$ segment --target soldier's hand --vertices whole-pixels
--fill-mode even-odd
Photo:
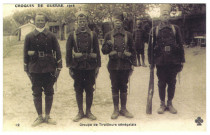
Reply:
[[[95,77],[97,78],[99,72],[99,68],[98,66],[95,70]]]
[[[57,81],[58,76],[59,78],[60,70],[56,70],[55,75]]]
[[[32,77],[30,73],[28,72],[26,72],[31,82],[32,82]]]
[[[57,70],[53,73],[55,74],[51,74],[55,82],[56,82],[58,78],[60,73],[60,69],[55,69]]]
[[[111,40],[107,40],[107,42],[108,46],[112,46],[113,44]]]
[[[153,69],[154,67],[155,66],[151,64],[149,65],[150,69]]]
[[[96,59],[97,58],[97,54],[95,53],[90,53],[90,57]]]
[[[27,72],[28,72],[28,65],[26,64],[24,64],[24,71]]]
[[[124,55],[128,57],[132,56],[131,55],[131,53],[127,51],[124,51]]]
[[[82,53],[74,53],[74,58],[80,58],[84,55]]]
[[[185,63],[181,63],[180,67],[178,71],[179,72],[181,72],[183,70],[184,64]]]
[[[132,70],[134,70],[134,66],[132,64],[131,69]]]
[[[181,63],[182,67],[184,66],[184,63]]]
[[[73,68],[69,68],[69,74],[72,78],[73,80],[75,76],[74,77],[74,73],[72,69]]]
[[[112,51],[108,54],[111,56],[113,56],[117,54],[118,53],[114,50],[115,51]]]

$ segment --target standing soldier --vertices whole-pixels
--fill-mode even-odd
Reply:
[[[147,35],[145,31],[144,31],[142,27],[142,23],[140,19],[139,18],[136,22],[137,28],[134,32],[133,35],[133,39],[134,39],[137,58],[138,62],[138,66],[141,66],[140,55],[141,53],[142,62],[142,66],[145,67],[146,67],[145,62],[144,47],[145,42],[147,42],[147,38],[146,34]]]
[[[158,111],[159,114],[163,114],[166,109],[171,113],[176,114],[177,110],[173,107],[172,102],[174,95],[175,91],[176,79],[177,74],[181,71],[183,67],[183,63],[185,62],[184,52],[182,38],[179,27],[175,25],[169,23],[170,13],[171,8],[170,5],[165,4],[161,6],[161,23],[151,30],[151,32],[154,35],[150,34],[150,40],[148,50],[148,57],[149,63],[153,62],[156,66],[157,70],[158,83],[159,95],[161,101],[159,110]],[[165,104],[165,95],[166,83],[168,86],[168,96],[167,107]],[[151,48],[155,48],[153,50],[154,54],[151,54]],[[153,55],[153,57],[150,56]]]
[[[132,16],[126,12],[123,12],[123,26],[125,30],[131,33],[133,32],[133,23]]]
[[[109,32],[105,35],[105,41],[103,45],[102,50],[103,54],[109,54],[109,58],[108,69],[110,76],[112,87],[112,94],[114,107],[114,111],[111,117],[111,119],[117,119],[119,115],[120,114],[128,118],[133,118],[133,115],[127,111],[126,107],[127,97],[127,87],[128,79],[132,69],[132,65],[136,64],[135,63],[135,50],[133,44],[132,34],[129,32],[124,30],[123,25],[123,15],[121,14],[116,14],[113,19],[114,21],[114,30],[113,30]],[[121,109],[119,113],[119,91],[120,93],[121,105]]]
[[[48,123],[49,124],[56,124],[56,122],[51,118],[50,117],[50,112],[52,105],[53,101],[53,97],[54,91],[53,86],[57,79],[60,71],[62,67],[62,61],[61,56],[60,47],[57,40],[55,36],[45,28],[45,26],[47,19],[46,15],[43,13],[38,13],[35,17],[35,21],[36,29],[32,32],[27,35],[25,39],[24,48],[24,71],[27,73],[31,80],[32,84],[33,95],[33,99],[36,110],[38,114],[38,118],[36,119],[32,125],[32,126],[36,126],[44,122]],[[42,91],[44,91],[45,95],[45,119],[43,119],[42,114]]]
[[[93,86],[95,83],[96,76],[101,65],[101,60],[98,42],[97,36],[95,32],[91,31],[88,27],[88,17],[86,12],[81,11],[79,12],[78,12],[76,16],[77,18],[78,28],[73,32],[69,35],[66,46],[66,62],[67,66],[69,69],[71,77],[74,79],[74,86],[76,94],[76,99],[78,107],[79,112],[73,120],[73,121],[77,122],[85,116],[83,110],[83,92],[85,89],[86,95],[86,117],[92,120],[96,120],[96,118],[91,112],[91,107],[93,100],[93,94],[94,90]]]

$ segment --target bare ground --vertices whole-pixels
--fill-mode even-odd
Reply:
[[[149,68],[135,67],[130,82],[130,93],[128,97],[127,109],[134,114],[134,119],[128,119],[121,116],[116,120],[111,120],[110,117],[113,111],[113,107],[111,93],[111,85],[108,72],[106,66],[109,57],[102,55],[102,63],[97,80],[97,88],[94,94],[94,99],[92,108],[92,112],[99,118],[95,121],[91,121],[85,118],[76,123],[72,121],[77,112],[77,108],[73,86],[73,82],[68,73],[65,62],[65,45],[66,41],[59,41],[60,43],[63,56],[63,68],[60,75],[55,93],[53,106],[51,112],[51,116],[57,121],[57,125],[48,125],[44,123],[37,127],[34,128],[30,126],[37,116],[33,103],[31,84],[27,76],[23,70],[23,45],[21,44],[13,46],[12,50],[3,60],[3,130],[6,131],[175,131],[206,131],[206,52],[205,48],[196,47],[194,48],[185,48],[186,60],[183,71],[181,73],[181,80],[180,84],[177,82],[175,95],[173,103],[178,111],[178,114],[171,114],[168,112],[162,115],[157,114],[156,111],[159,106],[159,99],[157,85],[157,78],[155,74],[155,90],[153,100],[153,115],[146,115],[146,102],[149,78]],[[122,123],[131,124],[136,124],[136,126],[103,126],[99,123],[106,124],[118,124]],[[201,126],[197,126],[195,119],[200,116],[204,121]],[[93,125],[87,125],[83,126],[80,124],[91,124]],[[99,125],[95,127],[93,124],[97,124]],[[43,104],[43,113],[44,111],[44,102]]]

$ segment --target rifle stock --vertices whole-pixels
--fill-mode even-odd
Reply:
[[[150,44],[151,46],[151,51],[150,49],[151,53],[151,56],[150,54],[151,59],[150,70],[150,78],[149,82],[148,95],[147,100],[146,113],[148,114],[152,114],[152,101],[154,90],[154,64],[153,49],[154,49],[153,46],[154,46],[153,43],[154,45],[153,38],[153,18],[152,21],[152,36]]]
[[[146,113],[148,114],[152,114],[152,101],[154,90],[154,69],[152,66],[150,69],[150,78],[149,82],[148,95],[147,100]]]

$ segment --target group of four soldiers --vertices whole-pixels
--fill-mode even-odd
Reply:
[[[52,106],[54,90],[53,86],[57,79],[62,66],[61,51],[57,40],[55,36],[44,27],[47,20],[46,16],[42,12],[35,15],[35,21],[36,29],[26,36],[24,46],[24,69],[30,78],[32,83],[33,98],[35,107],[38,114],[38,117],[31,126],[36,126],[44,122],[51,124],[57,124],[50,116],[50,111]],[[76,30],[70,33],[66,45],[66,65],[69,69],[69,74],[74,80],[74,87],[76,94],[76,99],[78,107],[78,115],[72,120],[76,122],[85,117],[94,120],[98,119],[91,112],[91,108],[93,100],[94,85],[96,80],[97,75],[101,66],[101,59],[97,35],[95,32],[89,30],[88,25],[88,15],[84,12],[77,12],[77,24],[78,26]],[[161,12],[162,23],[151,30],[154,35],[150,34],[148,52],[149,64],[151,61],[150,56],[151,46],[154,46],[154,62],[157,68],[158,83],[159,93],[161,101],[161,105],[157,113],[163,113],[168,108],[171,113],[176,113],[176,109],[172,105],[172,101],[174,94],[177,73],[181,70],[184,59],[184,52],[179,27],[168,24],[169,13],[170,13],[168,8],[164,8]],[[108,69],[110,76],[112,88],[112,95],[114,107],[114,111],[110,119],[117,119],[119,115],[129,118],[133,118],[133,115],[126,109],[127,95],[127,85],[129,77],[132,71],[133,66],[137,66],[136,61],[136,53],[135,46],[133,43],[133,34],[123,29],[123,14],[116,14],[113,18],[114,29],[106,34],[102,48],[102,53],[109,56]],[[45,119],[42,115],[42,90],[45,94]],[[83,110],[83,93],[85,89],[86,95],[86,114]],[[165,92],[166,84],[168,84],[168,103],[166,108],[165,101]],[[121,106],[119,110],[119,100],[121,102]],[[138,39],[139,35],[138,34],[136,39]]]

